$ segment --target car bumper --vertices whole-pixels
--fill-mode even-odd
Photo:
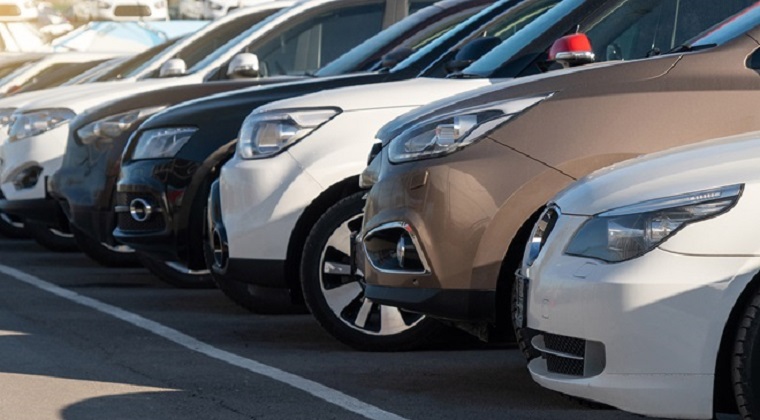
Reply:
[[[497,314],[497,289],[502,264],[515,231],[498,234],[496,219],[503,218],[505,203],[514,191],[505,179],[522,182],[521,176],[530,177],[539,170],[526,158],[489,140],[484,140],[450,156],[396,165],[388,163],[387,147],[383,149],[381,175],[368,194],[363,230],[365,245],[373,230],[381,231],[387,227],[405,225],[415,239],[417,251],[425,262],[424,270],[414,272],[373,265],[370,258],[365,257],[367,296],[390,305],[440,318],[473,322],[492,322],[502,317]],[[502,162],[497,166],[510,171],[500,175],[480,170],[485,159],[493,159]],[[395,238],[388,241],[388,254],[395,253]],[[500,183],[495,189],[493,182]]]
[[[611,405],[627,411],[649,416],[688,418],[711,418],[716,361],[726,323],[743,287],[760,267],[760,257],[744,257],[690,256],[656,249],[634,260],[613,264],[563,254],[564,246],[553,246],[549,243],[565,244],[587,218],[563,215],[551,233],[547,245],[532,266],[521,268],[527,279],[526,317],[527,327],[538,334],[531,342],[544,355],[530,362],[529,369],[534,380],[543,386],[564,393]]]
[[[0,199],[0,211],[21,218],[25,220],[39,223],[58,228],[63,228],[66,226],[65,217],[59,205],[55,200],[47,198],[42,199],[10,200]]]
[[[0,188],[7,200],[17,200],[40,199],[47,197],[47,189],[46,180],[50,177],[61,167],[68,134],[68,124],[64,124],[56,128],[36,136],[12,142],[4,141],[1,146],[3,159],[2,171],[0,175]]]

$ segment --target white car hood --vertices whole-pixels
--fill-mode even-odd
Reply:
[[[760,131],[735,136],[702,142],[628,160],[596,171],[572,185],[556,196],[554,200],[563,214],[591,215],[643,201],[711,189],[724,186],[751,182],[760,180]]]
[[[200,82],[200,78],[189,76],[160,79],[151,79],[140,81],[122,81],[104,82],[62,87],[43,91],[48,93],[31,101],[27,101],[23,104],[18,106],[18,111],[27,111],[50,108],[67,108],[79,114],[94,106],[113,100],[130,95],[171,86]],[[5,107],[1,101],[0,105]]]
[[[356,86],[327,90],[294,98],[273,102],[257,109],[257,113],[269,110],[282,109],[322,107],[339,107],[345,112],[380,108],[420,106],[441,98],[492,84],[502,79],[453,79],[420,78],[403,81]]]

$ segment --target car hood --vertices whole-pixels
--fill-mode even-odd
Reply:
[[[583,178],[558,194],[553,200],[564,214],[591,215],[648,200],[661,198],[760,180],[760,174],[757,169],[760,165],[760,131],[743,134],[671,149],[628,160],[599,170]]]
[[[346,112],[382,108],[420,106],[441,98],[489,85],[504,79],[465,79],[461,80],[453,79],[419,78],[415,79],[394,82],[348,87],[319,92],[275,102],[258,108],[256,112],[264,112],[269,110],[282,109],[328,107],[337,107]]]
[[[382,127],[377,136],[384,145],[407,129],[421,121],[431,119],[458,110],[542,94],[565,91],[578,87],[584,91],[600,84],[600,80],[607,80],[611,83],[620,84],[639,80],[655,78],[666,74],[681,57],[677,55],[670,55],[642,60],[625,62],[619,61],[599,63],[578,67],[553,71],[546,73],[518,78],[441,99],[402,115]]]
[[[26,112],[34,110],[50,108],[68,108],[78,114],[94,106],[129,95],[171,86],[200,82],[199,78],[192,76],[160,79],[151,79],[134,82],[124,81],[104,82],[73,86],[69,86],[54,90],[47,90],[48,94],[29,102],[19,107],[19,111]]]

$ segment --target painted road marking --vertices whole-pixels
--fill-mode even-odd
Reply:
[[[242,357],[230,352],[212,346],[164,325],[112,305],[79,294],[43,280],[37,277],[11,267],[0,265],[0,272],[20,281],[68,300],[93,309],[129,323],[137,327],[151,332],[183,347],[285,384],[349,411],[370,419],[383,420],[404,420],[404,418],[379,408],[316,382],[262,363]]]

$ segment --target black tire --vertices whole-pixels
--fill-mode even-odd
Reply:
[[[341,342],[358,350],[369,351],[398,351],[415,349],[427,344],[439,333],[446,329],[443,325],[430,318],[374,303],[365,298],[360,279],[346,274],[345,268],[350,264],[350,254],[347,250],[350,245],[350,233],[358,231],[361,227],[364,205],[363,191],[344,198],[327,210],[312,228],[305,243],[301,265],[301,281],[305,302],[317,321],[332,335]],[[332,300],[336,310],[331,308],[326,295],[327,290],[336,291],[342,289],[343,299]],[[381,315],[384,312],[395,319],[396,327],[384,325]],[[328,260],[336,271],[332,273],[324,273],[323,266]],[[341,250],[327,243],[331,241],[345,248]]]
[[[75,240],[80,250],[87,256],[101,265],[108,267],[133,267],[141,265],[134,251],[123,245],[123,250],[116,248],[109,248],[75,227],[71,226],[71,230]]]
[[[44,224],[26,221],[25,225],[31,236],[38,244],[49,250],[57,252],[73,252],[80,251],[72,234],[54,229]]]
[[[214,258],[212,241],[214,226],[214,221],[209,212],[209,203],[206,207],[204,212],[207,216],[204,220],[204,261],[210,270],[211,276],[215,284],[232,302],[253,313],[262,314],[280,314],[303,313],[307,310],[303,305],[296,305],[291,302],[289,293],[285,290],[275,296],[271,295],[261,295],[256,293],[254,288],[247,283],[233,279],[229,276],[218,273],[223,267],[214,267],[216,263]]]
[[[760,416],[760,291],[745,308],[740,320],[734,344],[731,367],[731,372],[734,394],[740,415],[744,419],[749,419]]]
[[[30,235],[23,222],[19,219],[13,216],[0,212],[0,235],[4,236],[11,239],[26,239],[30,237]]]
[[[190,273],[177,270],[171,267],[164,262],[140,252],[135,252],[140,263],[144,266],[153,274],[166,283],[179,288],[194,289],[209,288],[213,288],[214,284],[210,274],[206,271],[199,273]]]

